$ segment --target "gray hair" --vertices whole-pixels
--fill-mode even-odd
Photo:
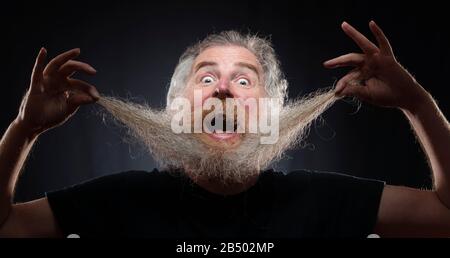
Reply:
[[[264,76],[264,84],[265,90],[269,97],[278,98],[282,106],[287,98],[287,88],[288,84],[280,67],[280,63],[276,55],[271,43],[268,39],[262,38],[256,35],[248,34],[244,35],[236,31],[225,31],[220,33],[210,35],[203,40],[188,48],[181,56],[173,74],[167,96],[167,108],[175,98],[180,96],[185,87],[195,59],[201,52],[210,47],[217,46],[224,46],[231,45],[244,47],[255,55],[263,68]]]

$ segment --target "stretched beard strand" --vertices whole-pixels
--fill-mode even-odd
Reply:
[[[171,116],[168,111],[152,109],[146,105],[137,104],[129,101],[111,97],[102,96],[98,102],[112,117],[112,121],[118,125],[127,129],[127,134],[147,148],[149,152],[162,168],[167,168],[171,171],[182,169],[194,182],[199,179],[213,180],[225,184],[241,184],[283,157],[286,150],[298,146],[304,139],[312,122],[331,106],[336,100],[333,89],[319,91],[297,100],[292,101],[281,108],[279,119],[280,128],[278,141],[274,144],[260,144],[260,134],[245,134],[240,145],[232,149],[220,149],[209,146],[202,142],[193,134],[174,134],[171,129]]]

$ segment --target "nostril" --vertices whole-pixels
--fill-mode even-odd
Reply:
[[[213,97],[221,99],[232,98],[234,97],[232,93],[227,89],[221,89],[219,88],[214,92]]]

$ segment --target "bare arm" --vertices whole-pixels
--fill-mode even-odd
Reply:
[[[98,98],[98,93],[94,87],[82,81],[70,78],[74,72],[81,71],[90,74],[94,74],[96,70],[87,64],[72,59],[79,55],[79,49],[70,50],[58,56],[45,65],[46,49],[41,49],[36,60],[31,79],[30,87],[23,100],[17,117],[11,124],[4,134],[0,142],[0,237],[31,236],[59,236],[60,232],[52,213],[48,202],[46,198],[19,204],[12,204],[14,189],[21,170],[29,153],[40,134],[49,129],[60,125],[73,115],[81,105],[95,102]]]
[[[28,155],[38,136],[31,134],[15,120],[8,128],[0,142],[0,190],[1,188],[0,197],[0,221],[3,222],[7,218],[10,211],[11,201],[13,197],[14,188],[19,174]]]
[[[450,128],[449,124],[430,95],[396,60],[389,42],[385,35],[375,23],[371,22],[369,26],[377,41],[378,46],[371,42],[363,35],[347,23],[342,23],[342,30],[359,45],[363,53],[352,53],[335,58],[324,63],[325,67],[332,68],[348,66],[356,67],[336,84],[336,95],[341,96],[355,96],[364,101],[381,106],[398,108],[405,114],[418,138],[430,164],[434,179],[434,189],[429,191],[395,186],[386,186],[383,192],[378,217],[376,232],[383,236],[450,236]]]
[[[450,237],[450,160],[449,156],[450,142],[450,127],[448,122],[440,111],[433,99],[426,93],[423,101],[417,104],[416,108],[409,110],[403,110],[411,125],[428,159],[433,174],[434,182],[434,189],[430,191],[424,191],[403,187],[399,187],[389,186],[384,190],[378,217],[378,224],[375,230],[384,236],[412,236],[423,237],[427,236],[440,237]]]
[[[408,119],[427,157],[433,173],[434,183],[434,189],[439,198],[446,207],[450,209],[450,124],[439,109],[435,101],[427,94],[423,101],[417,104],[416,108],[402,110]]]
[[[49,204],[46,198],[20,204],[12,204],[14,189],[18,176],[31,149],[38,136],[32,133],[17,120],[14,120],[5,133],[0,143],[0,190],[2,188],[0,210],[0,214],[2,223],[0,229],[0,237],[52,237],[61,236],[61,233],[52,214]]]

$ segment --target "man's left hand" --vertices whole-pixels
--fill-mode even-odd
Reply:
[[[370,21],[369,26],[377,41],[378,46],[370,41],[362,34],[346,22],[342,22],[342,30],[351,38],[352,38],[361,49],[363,53],[350,53],[324,62],[324,66],[328,68],[349,67],[355,68],[337,82],[335,90],[336,95],[340,97],[347,96],[354,96],[362,100],[379,106],[390,107],[396,107],[403,110],[414,111],[418,104],[425,100],[428,96],[427,91],[423,89],[410,73],[398,63],[394,55],[390,44],[383,32],[374,21]]]

